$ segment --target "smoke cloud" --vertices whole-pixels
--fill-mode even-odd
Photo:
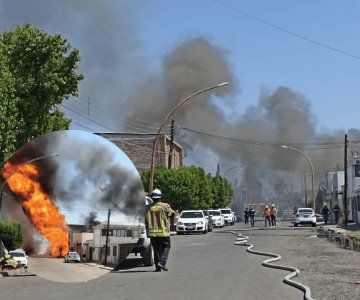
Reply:
[[[317,121],[311,110],[311,102],[317,99],[308,99],[300,91],[284,86],[262,89],[255,104],[242,111],[236,110],[241,94],[240,80],[235,76],[230,59],[231,52],[213,43],[209,37],[191,36],[178,42],[163,56],[160,70],[154,71],[150,68],[135,25],[137,14],[145,3],[137,1],[115,3],[106,1],[47,1],[35,0],[30,2],[17,0],[1,2],[0,26],[10,29],[27,21],[51,33],[60,33],[79,49],[82,56],[81,71],[86,77],[80,88],[80,98],[90,98],[91,103],[111,109],[116,117],[107,117],[121,130],[125,130],[128,117],[158,124],[179,101],[195,92],[228,80],[231,85],[199,95],[183,108],[178,109],[174,117],[177,125],[223,137],[230,137],[232,141],[200,135],[184,130],[178,132],[176,138],[184,147],[186,162],[206,166],[210,161],[212,171],[218,162],[224,172],[229,166],[244,165],[238,172],[229,172],[229,178],[240,173],[242,187],[248,190],[249,198],[259,200],[272,194],[272,186],[278,178],[284,178],[292,186],[300,188],[304,171],[309,175],[309,168],[305,159],[297,153],[280,148],[282,144],[295,147],[307,153],[314,165],[317,185],[327,170],[343,166],[343,150],[341,146],[345,132],[341,130],[325,134],[317,132]],[[89,182],[103,182],[95,196],[101,194],[103,201],[116,207],[114,195],[121,194],[125,197],[137,187],[130,184],[121,188],[117,186],[119,180],[109,178],[122,178],[124,174],[106,163],[107,159],[101,149],[93,148],[91,152],[84,148],[80,155],[91,160],[90,164],[80,162],[77,166],[79,173],[75,180],[63,183],[70,191],[79,184],[86,190]],[[67,203],[71,203],[71,199],[79,199],[79,195],[61,190],[52,191]],[[105,164],[104,175],[90,174],[93,167]],[[359,130],[353,129],[348,132],[349,139],[360,139]],[[126,211],[130,203],[122,202],[125,207],[118,207]],[[338,143],[336,148],[323,143]],[[259,143],[243,142],[246,140],[263,142]],[[294,170],[299,174],[293,178]],[[108,190],[109,185],[117,188]]]

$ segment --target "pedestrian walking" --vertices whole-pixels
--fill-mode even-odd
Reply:
[[[335,220],[335,224],[338,224],[339,219],[340,209],[339,204],[336,202],[333,208],[334,216]]]
[[[329,208],[328,208],[326,203],[324,203],[323,207],[321,212],[324,218],[325,226],[328,223],[330,211]]]
[[[249,210],[247,207],[244,212],[245,224],[246,225],[250,224],[249,223]]]
[[[266,205],[264,212],[265,223],[265,227],[267,227],[267,222],[271,228],[270,208]]]
[[[249,214],[251,227],[254,227],[255,221],[255,208],[254,210],[253,205],[249,210]]]
[[[166,265],[168,258],[171,246],[170,235],[170,218],[174,213],[169,204],[161,201],[162,195],[160,189],[154,189],[151,195],[151,198],[154,202],[148,206],[145,218],[145,223],[147,231],[147,234],[150,239],[152,247],[154,252],[155,272],[168,271],[168,269]]]
[[[276,226],[277,210],[274,204],[273,203],[270,211],[271,223],[272,226]]]

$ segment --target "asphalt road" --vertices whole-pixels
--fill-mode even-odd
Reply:
[[[120,270],[112,272],[93,280],[76,283],[68,283],[54,282],[38,277],[28,277],[0,278],[1,299],[18,299],[25,298],[29,300],[45,299],[49,300],[78,299],[96,300],[101,299],[158,299],[190,299],[194,300],[211,299],[249,299],[253,300],[274,299],[303,299],[303,292],[282,283],[283,278],[289,272],[280,270],[265,268],[260,265],[265,258],[248,253],[245,247],[233,245],[237,235],[229,233],[218,233],[214,231],[205,235],[172,236],[172,247],[168,264],[169,272],[153,273],[153,267],[142,267],[139,258],[133,257],[128,259]],[[286,243],[286,240],[294,229],[289,227],[290,234],[269,238],[270,230],[249,231],[259,247],[272,249],[271,243]],[[235,230],[245,227],[237,223],[235,226],[226,227],[225,230]]]

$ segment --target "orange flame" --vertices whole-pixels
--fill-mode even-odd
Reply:
[[[3,175],[9,187],[13,193],[22,199],[22,206],[25,212],[30,218],[34,225],[49,242],[51,246],[50,252],[52,256],[57,256],[66,254],[69,250],[69,233],[65,218],[59,211],[58,207],[52,203],[51,197],[44,192],[40,183],[38,180],[40,172],[35,164],[25,164],[18,166],[12,166],[9,162],[4,166]]]

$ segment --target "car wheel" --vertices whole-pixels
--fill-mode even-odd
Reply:
[[[294,223],[294,227],[297,227],[298,225],[298,223]]]
[[[151,245],[145,249],[144,253],[143,262],[144,266],[153,266],[154,264],[154,255],[152,246]]]
[[[316,223],[312,223],[312,227],[316,227]]]

